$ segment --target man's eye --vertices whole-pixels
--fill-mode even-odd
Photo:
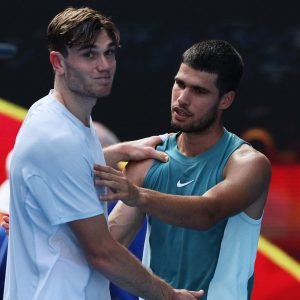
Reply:
[[[88,58],[93,58],[95,55],[96,54],[92,51],[87,51],[89,52],[85,52],[83,55]]]
[[[105,55],[111,57],[111,56],[115,56],[116,54],[116,49],[112,49],[114,48],[110,49],[109,48],[106,52],[105,50]]]
[[[194,87],[193,90],[194,93],[197,94],[205,95],[209,94],[209,91],[203,88],[198,87]]]
[[[202,89],[198,88],[193,88],[194,93],[199,94],[204,94],[204,91]]]
[[[181,81],[175,80],[177,81],[175,81],[178,87],[180,88],[184,88],[185,86],[183,82]]]

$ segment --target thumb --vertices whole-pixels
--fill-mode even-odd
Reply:
[[[190,291],[190,292],[194,297],[199,298],[203,296],[204,294],[204,290],[201,290],[197,291]]]
[[[153,158],[158,160],[162,162],[167,162],[169,159],[169,155],[168,157],[167,153],[153,149],[154,148],[150,148],[153,150],[153,154],[152,156]]]

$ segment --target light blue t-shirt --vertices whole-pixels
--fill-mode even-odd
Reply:
[[[4,300],[64,300],[68,299],[77,300],[89,300],[110,299],[108,280],[89,265],[76,237],[67,223],[74,220],[82,219],[102,214],[107,215],[107,209],[105,204],[99,200],[102,190],[94,186],[93,173],[93,163],[106,164],[99,141],[93,126],[87,127],[50,94],[37,102],[31,107],[25,120],[18,134],[12,157],[10,180],[11,196],[10,205],[10,231]]]

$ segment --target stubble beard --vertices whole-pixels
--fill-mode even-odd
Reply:
[[[96,83],[90,81],[85,78],[87,77],[82,76],[78,70],[73,67],[69,65],[68,66],[67,80],[68,88],[74,93],[82,97],[86,98],[86,97],[90,98],[99,99],[109,96],[111,92],[113,82],[114,74],[110,76],[112,76],[111,82],[108,84],[102,84],[101,88],[99,87],[95,87]]]
[[[76,84],[71,84],[70,83],[69,88],[73,93],[85,98],[101,99],[109,96],[111,92],[112,86],[112,84],[108,86],[103,87],[98,91],[97,92],[97,88],[93,88],[92,86],[84,85],[79,86]]]
[[[208,129],[216,122],[218,113],[217,107],[214,107],[208,114],[202,118],[198,120],[186,125],[184,124],[180,125],[173,121],[172,114],[171,117],[171,129],[177,131],[179,131],[187,133],[201,133],[207,130]]]

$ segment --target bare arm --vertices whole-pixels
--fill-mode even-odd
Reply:
[[[118,201],[118,202],[112,211],[109,216],[108,222],[109,226],[109,230],[114,239],[115,239],[123,245],[127,247],[132,242],[138,231],[142,226],[145,215],[145,213],[137,207],[132,207],[125,205],[122,201]],[[142,161],[128,163],[124,172],[127,178],[134,184],[138,186],[142,186],[145,176],[153,161],[152,159]]]
[[[104,215],[100,215],[89,218],[75,221],[68,223],[77,237],[84,251],[89,262],[110,280],[127,291],[145,298],[146,299],[182,299],[191,300],[201,296],[204,292],[189,292],[185,290],[174,290],[165,282],[147,271],[133,255],[127,250],[113,239],[109,233]]]
[[[137,207],[130,207],[126,205],[121,201],[119,201],[111,212],[108,219],[108,224],[109,230],[113,238],[123,245],[123,246],[128,247],[135,237],[141,227],[142,226],[145,214]]]
[[[167,154],[163,152],[155,150],[154,147],[157,145],[162,143],[162,140],[160,136],[152,136],[150,137],[134,141],[120,143],[104,148],[104,154],[106,161],[107,165],[111,166],[115,166],[118,162],[123,161],[142,160],[150,158],[159,160],[164,162],[168,160]]]
[[[133,161],[132,163],[134,166],[134,161],[139,161],[144,162],[142,161],[150,158],[159,160],[165,162],[168,160],[167,154],[163,152],[155,150],[154,147],[162,142],[168,134],[165,134],[161,136],[153,136],[146,138],[134,141],[120,143],[107,147],[103,150],[106,161],[109,166],[115,167],[121,161],[127,162],[128,161]],[[0,225],[4,228],[7,234],[9,234],[9,214],[3,217]],[[121,211],[119,211],[118,215],[122,215]],[[133,177],[132,180],[134,182],[135,179]],[[99,165],[95,165],[96,168]],[[126,213],[124,211],[124,216]],[[128,176],[131,178],[131,175]],[[133,174],[132,172],[129,174]]]
[[[271,175],[271,165],[267,158],[262,154],[245,144],[233,154],[229,160],[224,172],[224,180],[209,190],[203,196],[182,196],[166,194],[138,187],[134,185],[122,174],[114,170],[107,168],[103,168],[98,174],[101,179],[97,183],[109,186],[116,192],[106,198],[109,200],[115,198],[120,199],[130,206],[136,206],[143,211],[160,219],[167,223],[179,226],[188,227],[198,229],[208,229],[219,221],[242,211],[245,211],[250,217],[258,219],[261,215],[266,201],[269,183]]]

